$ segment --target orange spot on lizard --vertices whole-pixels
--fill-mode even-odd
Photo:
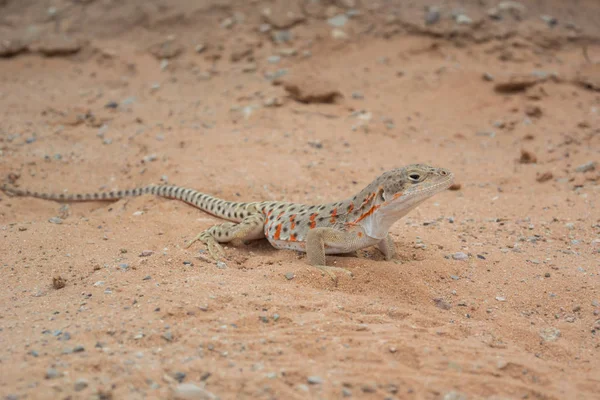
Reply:
[[[337,208],[334,208],[331,213],[330,223],[333,224],[336,222],[337,212]]]
[[[312,213],[309,219],[311,223],[310,225],[310,229],[312,229],[316,227],[316,222],[315,220],[318,215],[318,213]]]
[[[379,205],[374,205],[365,213],[360,216],[357,220],[353,221],[353,223],[357,223],[371,215],[381,206]]]
[[[289,219],[290,221],[291,226],[290,227],[292,230],[295,229],[296,225],[295,220],[296,215],[291,215]]]
[[[295,234],[291,234],[289,240],[290,241],[294,242],[297,241],[297,235]]]
[[[277,227],[273,237],[275,240],[279,240],[282,228],[282,224],[278,224]]]

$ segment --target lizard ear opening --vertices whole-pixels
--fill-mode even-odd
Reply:
[[[381,189],[379,193],[379,196],[380,200],[384,202],[389,200],[393,197],[383,189]]]

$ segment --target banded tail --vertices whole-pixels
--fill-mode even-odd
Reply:
[[[149,194],[165,198],[181,200],[205,212],[221,218],[235,222],[239,222],[247,216],[258,211],[255,203],[247,203],[226,201],[192,189],[173,185],[150,185],[131,189],[103,192],[64,194],[48,193],[44,193],[27,190],[23,190],[3,184],[0,189],[11,196],[24,197],[31,197],[60,202],[108,201],[114,201],[129,197],[134,197]]]

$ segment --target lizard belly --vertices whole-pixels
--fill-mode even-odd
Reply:
[[[272,239],[268,238],[269,241],[274,248],[279,249],[283,249],[294,250],[304,252],[306,252],[306,243],[302,241],[277,240]]]

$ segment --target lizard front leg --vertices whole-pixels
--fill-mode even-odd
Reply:
[[[379,242],[378,245],[379,250],[384,254],[385,260],[390,260],[394,258],[396,254],[396,249],[395,244],[392,239],[389,233],[388,233],[386,237]]]
[[[226,243],[235,240],[247,241],[264,238],[264,228],[265,218],[262,213],[257,213],[246,217],[239,223],[228,222],[213,226],[201,232],[195,237],[187,243],[185,247],[189,248],[194,242],[199,241],[207,245],[209,253],[216,261],[225,256],[224,251],[220,243]]]
[[[313,266],[328,274],[336,283],[337,277],[334,272],[343,272],[352,277],[351,271],[337,267],[327,266],[326,261],[325,246],[336,248],[343,252],[351,251],[355,249],[353,245],[356,240],[356,233],[352,232],[346,232],[331,228],[322,227],[309,230],[307,234],[306,245],[306,252],[309,263]]]

